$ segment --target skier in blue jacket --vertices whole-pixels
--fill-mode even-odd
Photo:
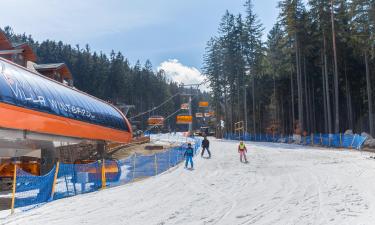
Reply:
[[[188,168],[188,164],[190,160],[191,169],[193,169],[193,162],[194,150],[191,145],[191,143],[188,143],[188,147],[185,152],[184,155],[185,159],[186,157],[185,168]]]

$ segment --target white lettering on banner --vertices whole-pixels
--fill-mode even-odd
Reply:
[[[12,92],[17,99],[23,101],[30,102],[33,104],[38,104],[42,106],[47,107],[49,102],[50,108],[54,110],[58,110],[73,114],[78,115],[92,119],[96,118],[89,110],[76,106],[69,104],[53,99],[47,98],[44,96],[36,94],[38,91],[33,90],[31,86],[25,83],[25,81],[21,81],[14,79],[10,69],[5,67],[3,63],[0,64],[2,67],[0,71],[2,76]]]

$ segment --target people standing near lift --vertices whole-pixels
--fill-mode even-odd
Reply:
[[[240,141],[240,143],[238,147],[238,151],[240,154],[240,162],[243,162],[243,159],[244,157],[245,163],[248,163],[246,155],[247,151],[247,149],[243,141]]]
[[[204,155],[205,150],[207,150],[209,157],[210,159],[211,157],[211,153],[209,149],[209,141],[205,135],[204,138],[202,141],[202,150],[201,157],[205,156]]]
[[[188,147],[185,151],[184,156],[186,160],[185,164],[185,168],[188,168],[188,163],[190,162],[191,169],[193,169],[194,166],[193,163],[194,150],[191,145],[191,143],[188,143]]]

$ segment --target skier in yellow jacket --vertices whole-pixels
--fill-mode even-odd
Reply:
[[[238,147],[238,151],[240,154],[240,161],[243,162],[243,156],[246,164],[247,163],[248,163],[246,155],[247,151],[247,149],[243,141],[240,141],[240,143]]]

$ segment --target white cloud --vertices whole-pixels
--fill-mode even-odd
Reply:
[[[199,84],[205,81],[205,77],[204,76],[198,69],[194,67],[190,67],[186,66],[181,63],[176,59],[172,59],[163,62],[158,66],[157,71],[164,70],[166,75],[169,80],[174,81],[180,84],[182,83],[185,84]],[[207,84],[199,86],[200,90],[208,91],[209,89]]]

